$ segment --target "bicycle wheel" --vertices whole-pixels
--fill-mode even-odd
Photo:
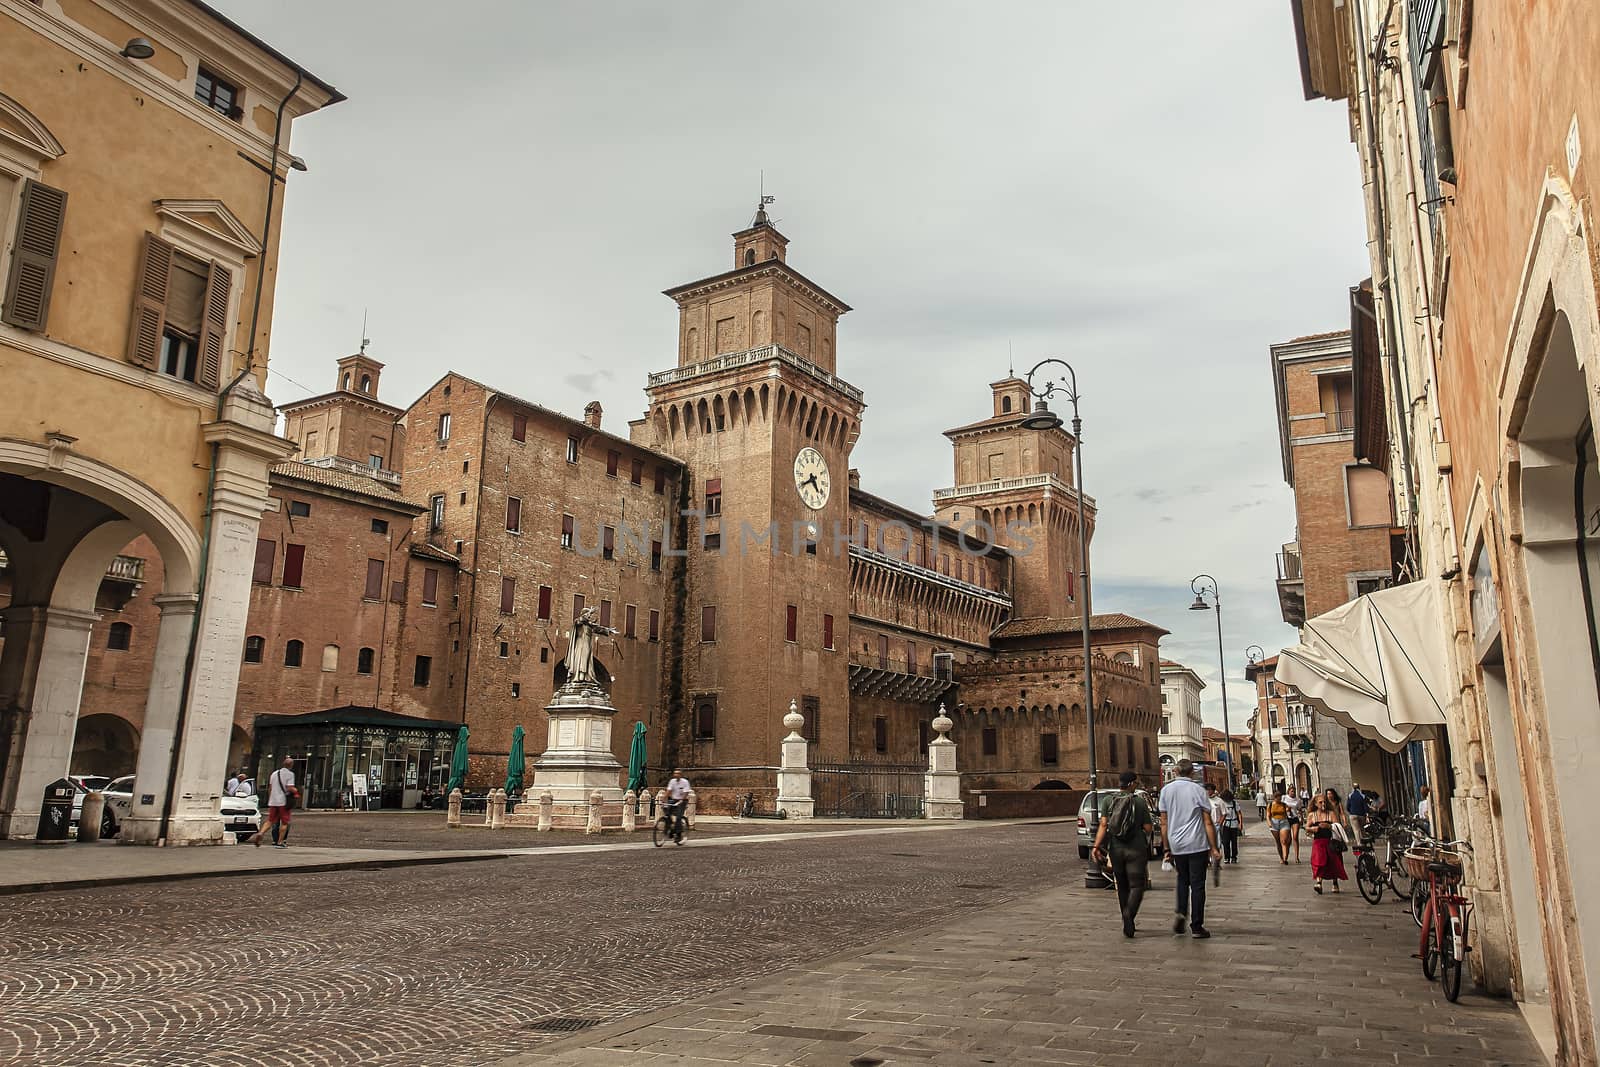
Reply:
[[[1416,887],[1414,881],[1405,869],[1402,863],[1397,859],[1386,865],[1386,871],[1389,883],[1396,895],[1402,899],[1411,896]]]
[[[1375,858],[1368,852],[1363,852],[1356,862],[1356,879],[1360,893],[1369,904],[1376,905],[1381,901],[1385,886],[1380,869]]]
[[[1465,916],[1460,912],[1459,905],[1449,905],[1443,930],[1443,941],[1440,948],[1440,962],[1441,982],[1447,1000],[1453,1003],[1458,1002],[1464,969],[1465,927]],[[1461,923],[1463,945],[1457,946],[1450,921],[1453,917]],[[1457,955],[1458,949],[1462,950],[1460,959]]]
[[[1423,918],[1428,900],[1428,888],[1424,885],[1413,885],[1411,892],[1411,913],[1414,923],[1420,928],[1423,924]]]
[[[667,824],[667,819],[663,817],[657,819],[652,825],[652,841],[654,846],[658,848],[663,846],[670,835],[670,829]]]
[[[1441,954],[1438,938],[1437,925],[1436,923],[1427,930],[1425,945],[1421,965],[1424,976],[1431,982],[1438,974],[1441,961]]]

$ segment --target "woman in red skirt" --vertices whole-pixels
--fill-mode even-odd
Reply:
[[[1311,862],[1315,893],[1323,893],[1323,879],[1332,880],[1332,893],[1340,893],[1339,882],[1347,878],[1340,850],[1334,846],[1336,827],[1340,823],[1338,811],[1324,795],[1314,799],[1306,820],[1306,826],[1313,838]]]

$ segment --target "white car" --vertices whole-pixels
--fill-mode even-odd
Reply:
[[[260,828],[259,798],[252,794],[241,796],[226,796],[222,797],[220,813],[224,829],[240,835],[255,834]],[[111,821],[109,832],[103,827],[102,836],[115,836],[121,825],[131,814],[133,776],[125,776],[114,780],[105,787],[106,813]]]
[[[81,822],[83,802],[89,791],[104,790],[111,780],[105,776],[87,775],[69,775],[67,780],[73,784],[74,788],[72,815],[72,823],[76,826]],[[109,823],[106,816],[102,814],[101,831],[103,836],[109,836],[108,831]]]

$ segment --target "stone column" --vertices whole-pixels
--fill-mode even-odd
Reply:
[[[160,817],[170,770],[178,714],[183,688],[184,665],[199,600],[195,593],[155,596],[160,615],[144,721],[136,765],[130,814],[118,831],[120,843],[155,843],[160,833]]]
[[[960,793],[960,777],[956,767],[956,744],[946,736],[954,725],[941,703],[938,714],[931,724],[936,735],[928,747],[928,771],[925,776],[925,819],[963,819],[964,811]]]
[[[807,742],[799,732],[805,723],[795,701],[791,700],[789,711],[783,718],[783,725],[790,731],[782,742],[782,753],[778,778],[777,810],[791,818],[812,818],[814,814],[814,802],[811,795],[811,775],[807,765]]]
[[[202,427],[206,443],[217,445],[205,577],[187,703],[178,744],[179,754],[166,835],[167,845],[223,843],[219,811],[234,714],[260,515],[267,505],[269,466],[293,453],[293,445],[274,435],[275,409],[247,376],[224,401],[221,418]],[[157,792],[135,782],[141,796]]]
[[[83,684],[90,633],[99,615],[59,608],[20,607],[5,609],[7,648],[14,641],[37,642],[38,656],[22,675],[22,684],[12,698],[24,710],[20,728],[21,744],[13,749],[12,759],[17,765],[0,802],[0,838],[32,838],[36,832],[43,792],[47,784],[68,774]]]

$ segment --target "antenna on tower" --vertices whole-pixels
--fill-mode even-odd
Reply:
[[[366,308],[363,309],[363,322],[361,334],[362,333],[359,351],[361,355],[365,354],[367,347],[370,343],[370,339],[367,335],[368,312]]]
[[[758,208],[751,225],[758,225],[770,222],[765,210],[767,205],[775,202],[775,198],[764,193],[764,169],[760,169],[759,174],[758,199]]]
[[[1008,338],[1008,376],[1015,377],[1014,362],[1014,357],[1012,349],[1012,342]]]

